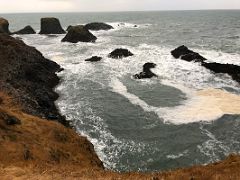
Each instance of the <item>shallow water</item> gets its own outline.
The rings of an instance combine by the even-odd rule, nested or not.
[[[205,57],[214,62],[229,63],[240,65],[240,11],[168,11],[162,12],[94,13],[44,14],[18,14],[2,15],[10,20],[11,30],[17,30],[28,24],[39,30],[39,18],[45,16],[53,16],[58,17],[65,28],[69,25],[82,24],[95,21],[102,21],[110,23],[116,29],[108,31],[92,32],[99,38],[95,44],[89,43],[68,44],[60,42],[63,36],[25,35],[19,36],[28,44],[34,46],[47,57],[62,65],[66,69],[58,75],[62,78],[62,82],[57,89],[61,96],[57,103],[61,111],[74,125],[79,133],[87,136],[94,145],[96,151],[107,168],[119,171],[129,171],[133,170],[146,171],[153,171],[188,166],[195,164],[204,164],[222,159],[232,152],[240,152],[240,115],[240,92],[239,85],[226,75],[214,74],[197,63],[187,62],[175,59],[171,56],[170,51],[183,44],[200,53]],[[136,80],[131,77],[142,70],[142,65],[147,62],[154,62],[158,66],[153,71],[160,77],[147,80]],[[134,56],[120,60],[110,59],[106,56],[113,50],[120,47],[127,48],[134,53]],[[85,62],[84,60],[94,55],[102,56],[103,60],[96,63]]]

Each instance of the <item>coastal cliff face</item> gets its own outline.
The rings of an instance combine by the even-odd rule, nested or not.
[[[233,155],[221,162],[205,166],[201,166],[160,173],[117,173],[105,170],[102,163],[99,159],[94,151],[93,145],[84,137],[80,136],[71,129],[64,126],[69,124],[59,113],[53,102],[59,97],[52,89],[59,83],[59,79],[55,73],[61,68],[57,64],[43,57],[41,53],[34,48],[28,46],[23,42],[7,35],[1,34],[0,37],[0,163],[0,175],[1,179],[69,179],[150,179],[154,180],[161,179],[239,179],[240,157],[236,155]]]
[[[59,83],[59,79],[55,73],[60,70],[60,66],[58,64],[43,57],[43,55],[33,47],[27,46],[23,42],[5,34],[1,34],[0,37],[0,91],[6,91],[13,98],[16,104],[20,104],[25,112],[42,117],[47,119],[54,120],[58,121],[67,126],[67,123],[63,117],[59,114],[54,102],[58,98],[58,94],[53,91],[53,88]]]

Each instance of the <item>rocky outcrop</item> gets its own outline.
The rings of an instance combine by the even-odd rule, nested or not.
[[[128,50],[126,49],[118,48],[120,49],[116,49],[109,54],[109,57],[112,58],[117,59],[127,57],[135,55]]]
[[[68,30],[73,27],[72,25],[69,25],[66,30],[66,31],[70,31]]]
[[[188,49],[187,47],[183,45],[184,46],[181,46],[177,48],[172,51],[171,50],[171,55],[172,53],[173,57],[182,59],[183,60],[190,61],[203,62],[207,59],[203,57],[197,53],[193,51]]]
[[[18,31],[11,33],[14,34],[36,34],[35,30],[30,26],[27,26],[22,29]]]
[[[143,65],[143,71],[141,73],[134,75],[134,78],[137,79],[144,79],[148,78],[157,77],[157,75],[152,72],[151,69],[156,67],[156,64],[154,63],[148,63],[150,62],[146,63]]]
[[[60,21],[56,18],[52,17],[48,17],[46,18],[41,18],[41,29],[39,33],[40,34],[65,34],[65,32],[61,26]]]
[[[4,34],[0,34],[0,86],[2,91],[7,91],[15,100],[17,102],[22,105],[23,110],[28,113],[39,116],[46,119],[58,121],[65,125],[68,125],[68,123],[59,113],[54,103],[54,101],[58,98],[58,94],[54,92],[53,88],[59,83],[59,79],[55,73],[60,70],[60,66],[54,62],[44,58],[42,54],[33,47],[28,46],[23,42],[8,35]]]
[[[193,51],[188,49],[185,45],[181,46],[170,52],[175,58],[179,58],[188,61],[200,62],[201,64],[201,65],[215,73],[220,73],[227,74],[231,76],[233,80],[238,81],[236,82],[240,83],[240,66],[235,65],[231,64],[227,64],[215,63],[209,63],[205,62],[206,58],[203,57],[197,53]]]
[[[69,42],[73,43],[82,42],[95,42],[97,38],[87,29],[83,26],[81,25],[77,25],[79,26],[73,26],[69,28],[68,32],[64,38],[63,37],[62,42]]]
[[[90,62],[96,62],[101,61],[102,57],[94,56],[90,58],[85,60],[85,61]]]
[[[227,74],[231,76],[233,80],[238,81],[236,82],[240,83],[240,66],[235,65],[231,64],[227,64],[213,63],[202,63],[202,67],[203,66],[208,69],[214,72],[215,73],[222,73]]]
[[[0,18],[0,33],[3,33],[10,34],[9,27],[9,23],[6,19],[2,18]]]
[[[97,22],[93,22],[95,23],[90,23],[85,25],[85,27],[89,30],[96,31],[103,30],[107,30],[114,29],[112,26],[105,23]]]

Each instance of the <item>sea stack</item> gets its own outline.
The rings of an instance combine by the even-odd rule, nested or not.
[[[10,34],[9,28],[9,24],[8,20],[4,19],[5,18],[0,18],[0,33],[3,33]]]
[[[14,34],[36,34],[35,30],[30,26],[27,26],[22,29],[18,31],[11,33]]]
[[[46,18],[42,18],[41,21],[41,29],[39,33],[40,34],[65,34],[65,32],[61,26],[60,21],[56,18],[52,17],[48,17]]]
[[[93,22],[95,23],[90,23],[85,25],[85,27],[89,30],[96,31],[103,30],[107,30],[114,29],[112,26],[105,23],[99,22]]]
[[[79,26],[73,26],[68,29],[68,33],[66,35],[62,40],[62,42],[69,42],[73,43],[82,42],[95,42],[97,38],[87,29],[83,26],[81,25],[77,25]]]

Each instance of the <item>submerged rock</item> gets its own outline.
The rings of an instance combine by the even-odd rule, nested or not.
[[[128,49],[124,49],[121,48],[117,49],[116,49],[109,54],[109,57],[112,58],[117,59],[125,57],[133,56],[135,54],[131,53]]]
[[[48,17],[46,18],[41,18],[41,29],[39,33],[40,34],[65,34],[65,32],[61,26],[60,21],[56,18],[52,17]]]
[[[9,27],[9,23],[6,19],[2,18],[0,18],[0,33],[3,33],[10,34]]]
[[[69,28],[68,32],[64,38],[63,37],[62,42],[69,42],[73,43],[82,42],[95,42],[97,38],[87,29],[83,26],[81,25],[77,25],[79,26],[73,26],[70,28]]]
[[[96,62],[101,61],[102,57],[94,56],[90,58],[85,60],[86,61],[92,62]]]
[[[22,29],[18,31],[11,33],[14,34],[36,34],[35,30],[30,26],[27,26]]]
[[[206,60],[207,59],[203,57],[197,53],[193,51],[188,49],[187,47],[183,45],[184,46],[181,46],[177,48],[172,51],[171,50],[171,54],[176,58],[179,58],[183,60],[190,61],[202,62]]]
[[[99,22],[93,22],[95,23],[90,23],[85,25],[85,27],[89,30],[97,31],[102,30],[107,30],[114,29],[112,26],[105,23]]]
[[[151,69],[156,67],[156,65],[157,64],[153,63],[147,62],[149,63],[145,63],[143,66],[143,72],[140,73],[135,75],[134,76],[135,79],[144,79],[148,78],[157,77],[157,75],[152,72]]]

